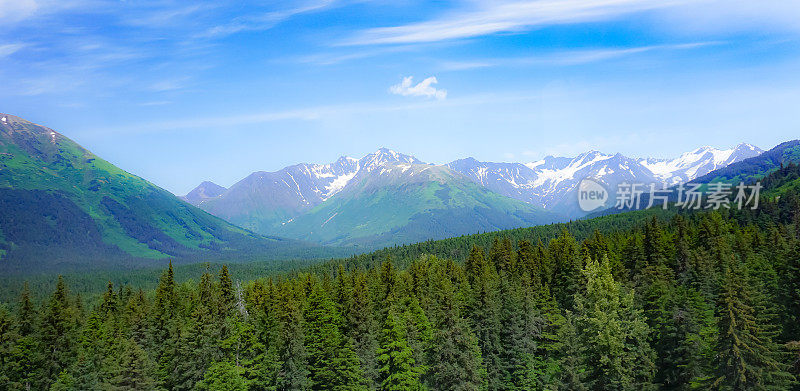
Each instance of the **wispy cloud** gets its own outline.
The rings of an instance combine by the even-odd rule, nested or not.
[[[39,6],[35,0],[0,0],[0,24],[6,24],[22,20],[34,14],[39,8]]]
[[[137,105],[146,107],[149,106],[160,106],[172,104],[172,102],[170,101],[149,101],[147,102],[140,103]]]
[[[430,98],[434,98],[438,100],[444,100],[447,96],[447,91],[433,87],[433,84],[437,84],[438,80],[433,76],[427,78],[415,85],[413,83],[413,76],[407,76],[409,77],[404,77],[401,83],[391,86],[389,90],[392,94],[407,96],[420,96]]]
[[[571,50],[543,53],[541,55],[509,58],[475,59],[471,59],[456,61],[446,61],[441,63],[441,69],[449,71],[467,70],[501,66],[529,66],[534,65],[565,66],[585,64],[608,60],[638,54],[657,51],[687,50],[710,46],[724,44],[720,41],[710,41],[706,42],[698,42],[677,44],[653,45],[624,48],[611,48]]]
[[[172,91],[182,89],[186,87],[190,78],[188,77],[177,77],[179,78],[167,79],[158,81],[149,85],[147,89],[152,91],[159,92]]]
[[[18,23],[34,17],[49,15],[59,14],[63,12],[79,9],[89,9],[96,7],[104,0],[0,0],[0,26],[10,25]]]
[[[297,15],[313,12],[320,11],[329,7],[336,3],[336,0],[320,0],[285,10],[267,12],[259,15],[247,15],[238,17],[227,23],[214,26],[207,30],[201,35],[207,37],[221,37],[245,31],[257,31],[268,30],[276,25]]]
[[[27,45],[19,43],[15,43],[13,44],[1,44],[0,47],[0,58],[8,56],[20,50],[21,49]]]
[[[337,44],[346,45],[407,44],[446,41],[504,33],[518,33],[553,25],[605,21],[640,12],[659,11],[664,29],[685,31],[704,30],[739,30],[748,28],[800,30],[800,1],[768,0],[757,2],[750,0],[476,0],[467,3],[472,7],[453,11],[425,21],[396,26],[372,28],[359,31]]]
[[[186,130],[199,131],[224,131],[247,125],[253,125],[283,121],[318,121],[350,116],[362,117],[368,114],[396,112],[405,112],[438,108],[472,106],[483,106],[490,104],[515,102],[536,99],[537,94],[524,93],[496,94],[478,94],[445,100],[426,100],[403,104],[390,103],[358,102],[342,104],[305,107],[293,109],[255,112],[236,114],[222,114],[201,118],[187,118],[109,127],[108,125],[96,130],[87,129],[86,133],[108,134],[108,132],[131,133],[143,133]]]
[[[546,25],[582,22],[606,19],[630,13],[671,6],[684,3],[689,0],[559,0],[513,1],[490,0],[475,2],[477,8],[454,13],[429,21],[391,27],[373,28],[359,32],[353,37],[343,42],[344,45],[394,44],[429,42],[475,37],[503,32],[514,32],[526,30]]]

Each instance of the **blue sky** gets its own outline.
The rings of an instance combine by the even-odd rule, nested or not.
[[[531,161],[550,154],[570,156],[591,149],[637,156],[671,157],[703,145],[728,147],[744,141],[766,148],[800,135],[800,2],[795,0],[765,1],[719,0],[481,0],[423,2],[411,0],[210,1],[0,0],[0,110],[56,129],[106,159],[175,193],[184,194],[204,179],[228,186],[255,170],[275,170],[297,162],[331,162],[341,155],[358,157],[384,146],[439,164],[470,155],[485,161]]]

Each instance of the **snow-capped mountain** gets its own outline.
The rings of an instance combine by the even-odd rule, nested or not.
[[[217,196],[203,199],[199,204],[202,209],[236,224],[263,234],[302,239],[320,243],[375,246],[419,241],[501,229],[513,228],[560,221],[562,217],[524,202],[493,192],[445,166],[426,164],[413,157],[383,148],[360,159],[343,157],[331,164],[298,164],[273,172],[254,172]],[[208,194],[209,184],[205,183],[189,194],[196,198],[200,194]]]
[[[516,163],[500,163],[480,162],[472,158],[462,159],[449,163],[448,167],[467,176],[475,182],[503,195],[527,202],[540,207],[575,217],[579,216],[583,213],[577,208],[576,188],[582,179],[591,178],[606,185],[607,189],[614,191],[619,183],[653,183],[670,185],[690,181],[711,171],[760,154],[763,150],[748,144],[741,144],[727,151],[704,146],[674,159],[636,159],[617,154],[613,155],[591,150],[574,158],[555,157],[549,156],[539,161],[524,164]]]
[[[525,164],[515,163],[485,163],[469,158],[455,161],[447,165],[452,169],[465,175],[475,182],[501,194],[530,203],[536,206],[572,216],[580,214],[577,208],[577,199],[574,195],[578,185],[582,179],[590,177],[606,184],[608,188],[615,188],[620,182],[651,182],[655,180],[653,173],[633,159],[624,156],[620,154],[610,155],[595,151],[590,151],[571,158],[546,157],[542,160]]]
[[[752,157],[760,155],[764,151],[759,148],[750,144],[742,143],[731,149],[722,150],[706,146],[685,153],[674,159],[639,159],[638,162],[650,170],[658,180],[673,184],[690,181],[717,169],[725,167],[733,163]]]
[[[344,156],[330,164],[298,164],[273,172],[260,171],[252,173],[215,197],[203,199],[197,206],[213,214],[259,232],[271,232],[272,227],[290,222],[301,213],[322,203],[342,191],[355,179],[363,177],[392,165],[403,164],[421,164],[422,162],[412,156],[401,154],[386,148],[382,148],[359,159]]]

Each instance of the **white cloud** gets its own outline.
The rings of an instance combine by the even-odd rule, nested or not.
[[[389,90],[392,94],[407,96],[422,96],[430,98],[432,97],[443,101],[447,96],[447,91],[442,89],[438,89],[432,86],[433,84],[437,84],[438,80],[433,76],[427,78],[415,85],[413,83],[413,76],[405,77],[401,83],[391,86]]]

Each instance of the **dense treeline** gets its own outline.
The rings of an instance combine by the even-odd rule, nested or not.
[[[176,280],[181,282],[191,279],[198,280],[205,271],[207,262],[209,267],[218,271],[226,263],[233,278],[246,281],[268,276],[285,275],[300,270],[328,271],[332,265],[345,264],[348,268],[354,266],[368,268],[381,263],[390,256],[398,267],[405,268],[412,261],[424,255],[431,254],[461,262],[466,259],[473,245],[489,248],[495,238],[509,237],[514,242],[522,240],[547,242],[557,237],[565,230],[579,240],[583,240],[597,230],[603,233],[626,231],[642,224],[653,215],[666,220],[677,212],[657,209],[601,217],[593,219],[491,232],[385,248],[377,251],[340,258],[353,253],[353,249],[309,247],[306,258],[277,261],[245,256],[213,258],[209,256],[174,259]],[[130,285],[154,290],[161,272],[170,260],[134,260],[127,265],[113,257],[115,263],[113,267],[106,265],[109,261],[97,264],[97,270],[66,271],[64,277],[72,292],[95,298],[104,292],[108,281],[112,281],[117,285]],[[40,299],[55,288],[57,275],[53,273],[44,273],[32,265],[27,271],[38,270],[40,274],[0,274],[0,302],[14,303],[20,292],[24,281],[28,281],[35,298]],[[49,256],[42,252],[43,257]]]
[[[756,212],[727,217],[717,212],[661,221],[652,218],[644,227],[609,236],[596,233],[579,242],[567,232],[546,243],[497,239],[486,249],[475,245],[464,263],[432,256],[420,256],[401,271],[389,260],[368,269],[336,267],[324,272],[302,273],[290,278],[255,280],[243,285],[232,280],[226,267],[217,275],[206,273],[197,283],[176,284],[172,267],[164,272],[156,289],[148,292],[110,286],[104,297],[88,306],[61,281],[48,299],[35,304],[25,290],[13,311],[0,309],[0,389],[244,389],[518,390],[541,389],[589,390],[696,389],[792,389],[796,384],[800,330],[800,233],[796,224],[743,225],[737,222]]]

